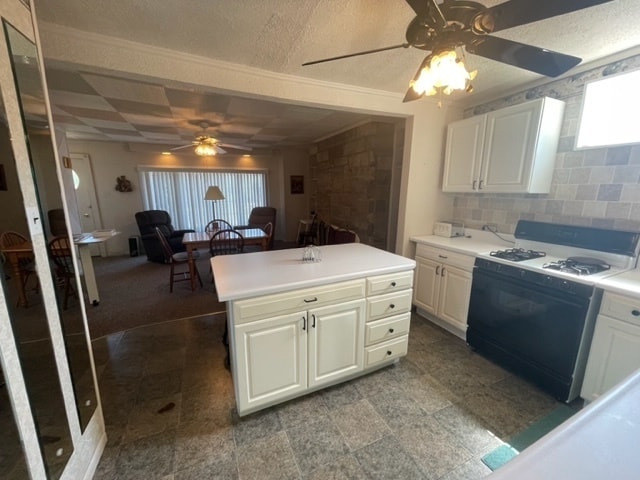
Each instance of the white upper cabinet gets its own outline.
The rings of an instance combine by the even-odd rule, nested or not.
[[[523,193],[549,193],[564,111],[564,102],[546,97],[455,122],[448,125],[443,184],[443,192]]]

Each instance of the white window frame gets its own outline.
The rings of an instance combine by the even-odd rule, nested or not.
[[[640,82],[640,70],[629,71],[591,81],[585,84],[575,143],[576,150],[632,145],[640,143],[640,131],[637,125],[637,116],[640,109],[640,93],[637,86]],[[624,82],[635,83],[628,88],[623,88]],[[630,94],[636,92],[636,99]]]
[[[215,218],[227,220],[231,225],[243,225],[247,223],[252,208],[268,205],[269,191],[268,169],[208,168],[204,167],[158,166],[139,165],[137,169],[143,206],[144,210],[166,210],[170,215],[175,229],[192,229],[198,231],[203,231],[207,223]],[[203,200],[208,186],[218,186],[226,199],[218,201]],[[165,179],[161,185],[148,174],[153,172],[166,173],[186,173],[182,178]],[[263,191],[249,191],[252,183],[263,180]],[[253,174],[248,177],[242,178],[242,174]]]

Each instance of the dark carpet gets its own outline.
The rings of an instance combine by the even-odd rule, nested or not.
[[[147,261],[146,256],[93,257],[100,300],[99,306],[86,305],[90,335],[92,339],[136,327],[173,320],[225,312],[225,304],[218,301],[211,278],[209,266],[210,262],[208,253],[198,260],[197,264],[203,283],[203,288],[198,283],[195,291],[191,290],[189,281],[175,283],[173,293],[169,292],[170,266]]]

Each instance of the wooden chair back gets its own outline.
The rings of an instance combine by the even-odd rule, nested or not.
[[[209,248],[211,256],[235,254],[243,253],[244,247],[244,238],[239,231],[231,229],[223,229],[225,230],[220,230],[213,234],[209,243]]]
[[[161,248],[165,258],[165,263],[172,263],[174,260],[174,253],[167,239],[159,227],[154,227],[161,246]]]
[[[72,254],[71,250],[72,246],[67,236],[54,237],[49,243],[49,255],[55,266],[56,277],[64,290],[63,309],[66,310],[68,305],[68,301],[70,297],[77,297],[73,284],[75,277]]]
[[[225,220],[221,219],[214,219],[207,224],[205,228],[205,233],[212,233],[218,230],[233,229],[230,223]]]
[[[0,248],[7,248],[18,245],[28,242],[28,238],[21,234],[17,232],[13,231],[4,231],[0,236]]]

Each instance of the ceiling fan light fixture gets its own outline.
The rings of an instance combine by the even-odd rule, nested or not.
[[[425,60],[425,66],[421,71],[417,79],[412,81],[410,85],[417,94],[429,96],[434,95],[440,90],[443,94],[450,95],[455,90],[468,90],[470,82],[476,76],[477,71],[468,72],[461,57],[460,59],[455,49],[429,55],[432,58]]]
[[[214,146],[210,144],[206,143],[201,143],[196,146],[194,152],[195,150],[196,155],[201,156],[213,156],[217,154],[217,152]]]

